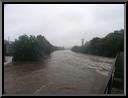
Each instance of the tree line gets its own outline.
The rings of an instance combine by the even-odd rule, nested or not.
[[[96,55],[110,57],[115,57],[118,52],[120,51],[124,51],[124,31],[122,28],[121,30],[117,31],[119,30],[113,31],[115,32],[110,33],[104,37],[102,38],[96,37],[89,41],[84,44],[85,45],[80,46],[76,46],[72,47],[72,51],[79,52],[83,53]]]
[[[12,52],[11,50],[10,52],[13,57],[13,61],[37,61],[41,59],[46,57],[47,56],[52,52],[55,50],[62,49],[61,47],[57,47],[52,45],[44,36],[40,35],[35,36],[31,35],[30,36],[26,35],[22,35],[21,37],[20,35],[18,39],[14,39],[16,40],[10,45],[11,47]]]

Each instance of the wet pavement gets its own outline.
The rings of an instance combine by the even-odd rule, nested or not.
[[[5,95],[55,95],[76,95],[97,94],[102,94],[104,89],[103,88],[105,84],[108,74],[108,73],[111,69],[112,64],[114,63],[114,59],[89,55],[77,53],[73,52],[69,50],[61,50],[57,51],[54,51],[46,60],[38,62],[17,63],[11,63],[4,67],[4,85]]]

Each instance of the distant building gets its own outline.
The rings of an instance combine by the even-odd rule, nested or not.
[[[12,44],[13,42],[5,40],[4,41],[4,55],[6,56],[7,55],[11,55],[13,51],[12,46]]]

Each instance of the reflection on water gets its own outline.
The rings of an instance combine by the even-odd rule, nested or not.
[[[58,51],[54,51],[48,58],[37,63],[37,62],[29,63],[31,62],[25,63],[14,63],[7,66],[5,66],[4,73],[5,78],[4,82],[5,88],[5,92],[8,94],[33,94],[37,95],[42,94],[40,95],[51,94],[80,94],[99,93],[101,89],[104,84],[106,77],[107,79],[108,72],[109,72],[114,61],[114,59],[106,58],[95,56],[82,54],[73,52],[69,50],[60,50]]]

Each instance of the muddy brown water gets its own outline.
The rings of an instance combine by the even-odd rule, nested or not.
[[[41,62],[37,62],[19,63],[10,63],[9,65],[5,66],[4,67],[4,87],[5,95],[26,95],[24,94],[31,95],[77,95],[96,94],[102,94],[103,92],[103,87],[105,84],[106,78],[107,80],[108,73],[111,69],[112,64],[113,64],[115,59],[96,56],[83,54],[73,52],[69,50],[61,50],[57,51],[54,51],[48,58]]]

